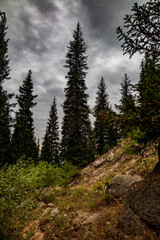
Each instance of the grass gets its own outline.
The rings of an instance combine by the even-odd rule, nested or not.
[[[39,201],[44,201],[45,203],[54,202],[54,194],[48,193],[41,193],[41,189],[51,186],[53,187],[59,185],[63,186],[67,184],[72,180],[74,176],[78,174],[78,170],[70,164],[66,163],[60,168],[46,162],[42,161],[36,164],[30,159],[26,159],[22,158],[16,164],[0,169],[0,208],[0,238],[4,240],[15,239],[22,239],[21,232],[27,222],[31,221],[32,217],[32,210],[36,208]]]
[[[7,240],[18,240],[23,239],[24,230],[26,225],[30,226],[27,230],[25,239],[29,239],[34,235],[38,221],[39,227],[45,234],[45,239],[70,239],[72,237],[78,240],[88,239],[113,239],[115,232],[111,230],[117,222],[119,215],[122,210],[123,205],[117,202],[114,202],[111,195],[105,193],[105,189],[110,186],[110,182],[118,172],[121,174],[125,171],[135,172],[135,174],[140,174],[142,175],[151,170],[156,163],[157,159],[157,155],[155,153],[149,154],[146,156],[140,156],[140,153],[133,163],[129,164],[133,156],[124,154],[121,159],[120,166],[112,171],[107,173],[101,179],[93,181],[92,185],[88,185],[88,187],[82,185],[69,187],[69,183],[73,181],[74,177],[79,174],[78,170],[70,164],[66,163],[61,167],[54,166],[42,161],[37,164],[35,164],[32,160],[20,159],[15,166],[10,166],[0,169],[0,239]],[[84,214],[87,218],[96,216],[100,216],[93,223],[88,226],[78,223],[80,213]],[[51,219],[51,210],[58,207],[59,213],[54,219]],[[124,151],[126,141],[121,148],[117,148],[116,154],[121,155],[122,148]],[[38,206],[39,202],[43,202],[43,207],[39,208]],[[88,173],[89,178],[93,176]],[[52,203],[50,208],[48,203]],[[43,216],[44,210],[46,212]]]

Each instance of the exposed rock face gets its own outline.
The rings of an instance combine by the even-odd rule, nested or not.
[[[131,186],[134,182],[136,186],[136,182],[140,181],[143,179],[139,176],[134,175],[136,176],[134,176],[120,175],[116,177],[111,180],[111,184],[108,189],[107,187],[106,193],[109,193],[116,198],[125,197],[128,191],[131,187]]]
[[[129,194],[125,203],[124,210],[121,215],[119,219],[119,227],[124,231],[127,233],[132,233],[137,232],[135,233],[144,235],[143,234],[146,228],[146,226],[156,231],[157,235],[159,235],[160,231],[160,176],[156,179],[149,180],[146,182],[142,182],[137,184],[137,189],[135,189],[131,190]]]

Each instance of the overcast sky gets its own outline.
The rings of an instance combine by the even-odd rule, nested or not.
[[[18,93],[18,89],[30,68],[33,72],[32,76],[34,84],[34,94],[38,94],[36,100],[37,104],[33,111],[34,115],[35,135],[41,141],[44,136],[47,121],[49,114],[50,107],[55,95],[57,102],[58,113],[60,125],[62,121],[63,113],[62,106],[64,99],[64,89],[66,85],[66,81],[65,77],[67,69],[64,68],[67,46],[72,37],[78,21],[81,23],[84,39],[87,45],[88,65],[89,68],[86,83],[88,90],[89,98],[88,102],[91,108],[94,108],[97,87],[102,75],[107,85],[107,91],[109,95],[109,100],[112,106],[118,103],[120,96],[119,90],[122,79],[126,72],[130,77],[132,82],[136,83],[138,80],[142,56],[138,54],[129,59],[129,55],[124,55],[120,46],[122,43],[117,40],[116,29],[119,26],[123,26],[123,20],[126,14],[130,14],[135,0],[0,0],[0,10],[6,12],[8,29],[7,32],[7,38],[9,38],[9,54],[11,73],[11,80],[7,81],[4,87],[10,93]],[[146,0],[137,0],[140,5],[146,2]]]

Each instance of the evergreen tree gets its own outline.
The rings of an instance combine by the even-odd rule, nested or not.
[[[113,127],[113,121],[112,124],[109,122],[109,115],[111,115],[112,111],[110,105],[108,101],[108,94],[106,91],[107,87],[104,81],[103,77],[102,77],[98,86],[98,88],[96,100],[96,104],[94,109],[96,118],[94,125],[94,132],[96,148],[98,154],[102,154],[114,145],[116,145],[115,144],[117,140],[117,135]],[[108,118],[107,116],[108,114]]]
[[[159,111],[160,101],[159,97],[160,95],[160,42],[159,11],[160,5],[159,0],[151,0],[142,6],[138,6],[136,2],[131,10],[135,13],[131,15],[126,15],[124,27],[128,30],[125,33],[119,26],[117,30],[119,40],[124,40],[122,47],[124,51],[124,54],[127,53],[132,57],[134,53],[138,52],[141,53],[145,53],[147,58],[141,65],[141,73],[140,80],[137,86],[137,89],[139,94],[138,99],[139,107],[138,111],[137,116],[133,116],[132,121],[137,122],[136,123],[144,134],[143,140],[145,140],[145,143],[158,143],[158,151],[159,161],[156,166],[154,170],[160,172],[160,123]]]
[[[133,95],[131,82],[128,76],[126,75],[128,74],[125,74],[123,79],[122,80],[120,92],[121,94],[120,104],[119,105],[115,105],[116,109],[119,110],[120,114],[127,115],[128,115],[132,112],[135,111],[136,108],[135,103],[135,99]]]
[[[136,84],[136,89],[138,92],[138,106],[139,120],[138,124],[140,127],[141,131],[145,133],[144,142],[146,143],[150,141],[156,140],[160,141],[159,137],[160,135],[160,118],[159,114],[160,102],[160,68],[159,59],[157,58],[146,55],[144,60],[142,60],[141,68],[140,79],[137,85]]]
[[[11,78],[9,77],[10,71],[9,64],[8,53],[8,43],[9,39],[6,39],[7,30],[8,28],[6,26],[7,21],[5,13],[0,11],[0,86],[7,80]]]
[[[126,73],[124,76],[124,78],[122,78],[121,88],[120,90],[121,96],[120,103],[119,105],[115,105],[116,109],[119,110],[120,116],[119,114],[119,119],[121,119],[121,125],[120,123],[121,132],[122,136],[124,136],[130,131],[131,131],[134,126],[134,124],[130,121],[127,120],[131,118],[132,118],[135,113],[136,113],[136,109],[135,98],[133,94],[131,82]],[[126,123],[127,121],[127,125]]]
[[[69,44],[68,48],[68,52],[66,56],[66,63],[65,67],[68,68],[67,79],[67,85],[65,89],[65,100],[63,106],[64,115],[62,129],[62,158],[70,162],[75,165],[84,166],[88,164],[93,158],[93,147],[91,137],[92,130],[91,129],[91,124],[89,118],[89,108],[87,103],[88,95],[86,92],[87,88],[85,84],[86,70],[88,69],[87,64],[86,46],[83,37],[80,24],[78,23],[76,29],[73,34],[73,40]]]
[[[26,77],[23,82],[22,86],[20,86],[19,91],[19,95],[16,96],[17,102],[18,100],[19,109],[17,113],[16,114],[16,122],[14,127],[14,131],[12,139],[12,143],[14,155],[13,157],[15,161],[19,158],[24,155],[28,158],[32,158],[37,161],[38,153],[38,148],[35,141],[34,133],[33,118],[33,114],[31,110],[36,104],[35,102],[34,104],[34,100],[37,96],[38,95],[33,95],[33,88],[32,73],[30,69]]]
[[[131,11],[134,12],[130,15],[126,15],[124,19],[124,23],[125,23],[124,27],[126,31],[122,30],[119,26],[117,29],[118,39],[124,41],[122,45],[123,51],[124,49],[124,54],[127,53],[132,57],[136,52],[145,53],[151,55],[155,54],[153,55],[159,56],[160,50],[160,26],[159,21],[160,4],[159,0],[150,0],[150,1],[138,7],[138,3],[134,3],[134,6],[133,6]]]
[[[0,86],[0,166],[5,164],[6,163],[11,163],[11,151],[10,134],[10,124],[11,120],[10,111],[9,96],[7,92],[3,90],[2,86]]]
[[[47,124],[46,131],[43,143],[42,145],[41,158],[46,161],[54,163],[59,164],[59,129],[57,111],[56,102],[56,98],[54,98],[53,101],[49,115],[48,123]]]
[[[0,11],[0,166],[6,163],[10,163],[11,161],[11,155],[10,134],[10,125],[11,121],[10,108],[9,100],[13,95],[6,93],[8,92],[3,89],[3,82],[11,78],[9,76],[10,72],[8,54],[8,39],[6,39],[7,29],[6,24],[7,20],[5,14],[5,13]]]

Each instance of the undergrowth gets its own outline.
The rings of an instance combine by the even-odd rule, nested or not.
[[[73,177],[78,174],[78,169],[68,163],[63,164],[61,167],[55,166],[50,163],[45,162],[41,161],[37,164],[34,163],[32,159],[27,159],[23,158],[18,160],[16,164],[0,169],[0,239],[6,240],[11,239],[23,239],[20,233],[22,230],[26,222],[31,219],[31,210],[36,207],[40,198],[40,189],[50,186],[65,185],[72,181]]]

